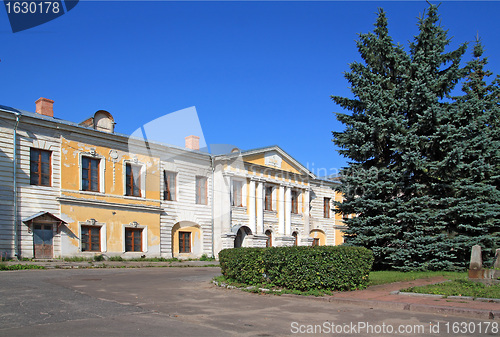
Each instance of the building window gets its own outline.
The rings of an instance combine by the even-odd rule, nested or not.
[[[174,201],[176,197],[176,173],[167,171],[164,171],[164,200],[167,200]]]
[[[141,186],[140,181],[141,173],[140,175],[141,168],[140,166],[127,163],[126,166],[126,195],[129,196],[141,197]]]
[[[320,246],[320,239],[318,238],[313,238],[313,241],[312,246]]]
[[[30,150],[30,185],[51,186],[51,151],[44,150],[32,148]]]
[[[199,204],[207,204],[207,178],[205,177],[197,176],[196,179],[196,203]]]
[[[270,230],[266,230],[265,234],[267,237],[266,243],[266,247],[272,247],[272,232]]]
[[[242,189],[243,183],[240,181],[233,181],[233,195],[232,206],[236,206],[241,207],[243,206],[242,197]]]
[[[179,232],[179,253],[190,253],[191,251],[191,249],[190,232]]]
[[[291,212],[295,214],[298,214],[298,207],[299,195],[298,191],[291,191]]]
[[[142,229],[134,228],[125,228],[125,251],[128,252],[141,252],[142,250],[142,234],[143,230]]]
[[[93,158],[82,156],[82,191],[90,191],[99,192],[99,167],[100,159]]]
[[[273,199],[272,201],[273,187],[271,186],[266,186],[265,189],[265,210],[268,211],[272,211],[273,209]]]
[[[330,218],[330,198],[324,198],[324,218]]]
[[[81,251],[101,251],[100,238],[100,227],[94,226],[81,226]]]
[[[293,232],[292,236],[294,237],[294,246],[298,246],[298,236],[297,232]]]

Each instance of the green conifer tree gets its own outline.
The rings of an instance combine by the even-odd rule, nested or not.
[[[336,115],[346,127],[345,132],[334,132],[334,141],[340,148],[339,152],[350,159],[349,166],[342,170],[340,191],[346,199],[336,205],[340,213],[356,215],[347,220],[347,244],[366,246],[374,251],[377,267],[410,270],[456,269],[466,266],[471,245],[480,242],[485,248],[494,249],[498,241],[498,172],[498,80],[488,86],[478,82],[482,77],[482,63],[477,59],[461,69],[461,58],[467,49],[465,44],[450,52],[444,51],[449,43],[446,32],[439,24],[437,6],[431,5],[426,13],[419,19],[419,33],[411,44],[406,54],[400,46],[394,45],[387,31],[387,21],[383,11],[379,11],[374,33],[362,34],[357,44],[364,64],[354,63],[350,66],[351,71],[345,75],[351,85],[355,99],[332,96],[333,101],[352,113]],[[469,80],[464,88],[466,95],[453,101],[449,96],[457,84],[467,76]],[[485,93],[473,101],[471,93],[479,86]]]
[[[450,176],[453,193],[447,208],[448,213],[446,217],[448,232],[453,238],[453,246],[456,251],[457,261],[467,261],[472,246],[479,243],[483,248],[483,260],[487,266],[492,264],[496,249],[500,247],[500,103],[500,89],[498,77],[487,86],[486,79],[493,74],[483,68],[487,65],[487,59],[482,57],[483,53],[483,47],[478,38],[473,50],[474,59],[467,64],[468,74],[462,89],[465,95],[455,98],[455,104],[447,122],[451,129],[443,137],[446,144],[451,144],[446,160],[452,168]]]
[[[348,226],[347,235],[349,244],[368,247],[374,251],[378,265],[383,266],[388,256],[388,250],[395,241],[401,239],[400,225],[396,217],[399,201],[397,197],[401,189],[400,154],[394,148],[393,134],[405,132],[403,111],[407,110],[405,95],[406,72],[410,59],[401,46],[395,45],[389,35],[385,13],[380,9],[373,33],[360,34],[357,47],[364,63],[355,62],[350,65],[351,72],[345,74],[354,95],[354,99],[336,96],[332,96],[333,100],[345,109],[352,111],[352,114],[337,114],[337,118],[346,126],[345,132],[334,132],[335,142],[341,148],[340,153],[350,159],[349,167],[342,169],[340,190],[346,200],[337,206],[344,215],[356,214],[357,216],[346,220]]]

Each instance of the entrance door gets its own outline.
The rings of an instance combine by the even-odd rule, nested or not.
[[[52,224],[48,225],[44,224],[33,224],[34,242],[34,257],[37,258],[47,259],[53,257],[53,228]]]
[[[244,233],[242,229],[243,228],[239,228],[235,239],[234,242],[234,248],[238,248],[242,247],[242,245],[244,237]]]

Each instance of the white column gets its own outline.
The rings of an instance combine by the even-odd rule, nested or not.
[[[256,196],[255,191],[256,185],[254,180],[251,180],[250,183],[249,190],[250,188],[249,201],[248,209],[249,213],[249,227],[251,230],[253,235],[254,234],[256,233],[256,214],[255,210],[256,206]]]
[[[304,231],[304,235],[308,236],[310,232],[310,190],[306,189],[304,193]]]
[[[223,189],[223,192],[221,196],[221,214],[222,228],[223,232],[230,232],[232,224],[231,213],[231,201],[230,188],[231,180],[229,176],[224,176],[223,174],[222,179],[222,184],[219,188]]]
[[[285,188],[282,184],[279,187],[279,204],[278,209],[279,207],[278,214],[278,232],[281,236],[285,234],[285,191],[284,193]]]
[[[257,184],[257,200],[256,198],[257,204],[256,208],[257,210],[256,218],[257,220],[256,233],[259,234],[263,234],[264,224],[264,211],[263,206],[264,202],[263,197],[263,190],[264,186],[263,182],[259,181]]]
[[[285,194],[285,235],[291,235],[291,189],[290,187],[286,187]]]

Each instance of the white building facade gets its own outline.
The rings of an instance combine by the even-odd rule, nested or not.
[[[114,132],[114,119],[108,112],[100,110],[90,118],[79,124],[54,118],[51,100],[42,98],[36,101],[36,113],[0,106],[0,231],[0,253],[2,257],[55,258],[101,254],[107,256],[135,257],[195,258],[217,255],[223,248],[307,245],[337,245],[342,243],[343,221],[333,211],[333,201],[342,199],[334,190],[336,181],[319,179],[278,146],[242,151],[236,149],[224,155],[212,155],[199,149],[199,137],[187,134],[184,148],[156,142],[152,140],[136,139]]]

